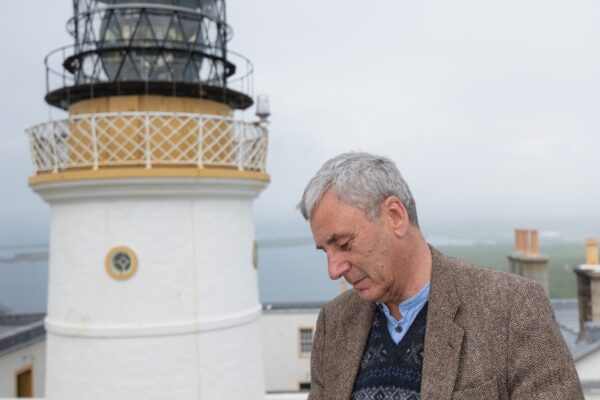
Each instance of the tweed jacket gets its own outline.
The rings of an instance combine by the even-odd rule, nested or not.
[[[432,248],[432,271],[425,340],[421,390],[421,400],[495,400],[520,399],[577,400],[584,399],[573,361],[557,326],[547,297],[540,286],[529,280],[510,274],[488,270],[444,255]],[[349,400],[368,337],[375,309],[374,303],[362,301],[353,290],[349,290],[324,307],[318,318],[311,361],[311,385],[310,400]]]

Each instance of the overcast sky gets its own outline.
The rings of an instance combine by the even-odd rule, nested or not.
[[[260,238],[308,233],[295,208],[305,183],[325,160],[343,151],[362,150],[386,155],[394,159],[413,190],[424,230],[429,233],[504,232],[508,236],[516,225],[600,236],[600,2],[571,0],[478,0],[430,1],[374,0],[366,2],[322,0],[230,0],[227,15],[235,33],[230,48],[250,58],[254,62],[255,92],[269,94],[272,111],[268,170],[273,181],[256,202],[257,233]],[[64,28],[73,6],[68,0],[0,1],[0,35],[2,58],[0,65],[1,113],[0,179],[2,184],[0,215],[0,246],[47,242],[50,209],[26,186],[31,167],[24,126],[64,115],[45,106],[44,56],[53,49],[73,42]]]

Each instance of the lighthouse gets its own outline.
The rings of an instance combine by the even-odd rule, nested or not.
[[[256,118],[244,119],[242,111],[253,106],[252,65],[248,59],[227,49],[233,31],[226,21],[225,0],[73,0],[73,15],[66,26],[74,42],[49,54],[46,59],[47,104],[68,111],[67,116],[27,128],[34,170],[28,184],[51,206],[48,312],[45,322],[47,336],[46,400],[216,399],[263,399],[264,392],[259,303],[254,238],[253,201],[270,181],[266,171],[268,101],[259,97]]]

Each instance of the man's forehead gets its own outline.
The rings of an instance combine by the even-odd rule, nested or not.
[[[312,214],[309,222],[312,222],[316,215],[327,214],[332,214],[335,216],[339,216],[339,211],[343,210],[353,214],[364,216],[365,214],[363,210],[358,207],[347,202],[338,195],[333,188],[329,188],[323,195],[315,205],[312,211]],[[353,215],[347,215],[350,217]]]

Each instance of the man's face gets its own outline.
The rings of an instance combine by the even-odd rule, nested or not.
[[[366,218],[362,210],[344,203],[337,196],[333,190],[328,190],[317,205],[310,220],[310,225],[317,248],[325,251],[327,255],[329,277],[335,279],[342,277],[351,284],[363,300],[387,302],[391,298],[394,285],[394,276],[391,263],[392,259],[392,234],[383,224],[381,217],[377,217],[371,221]]]

